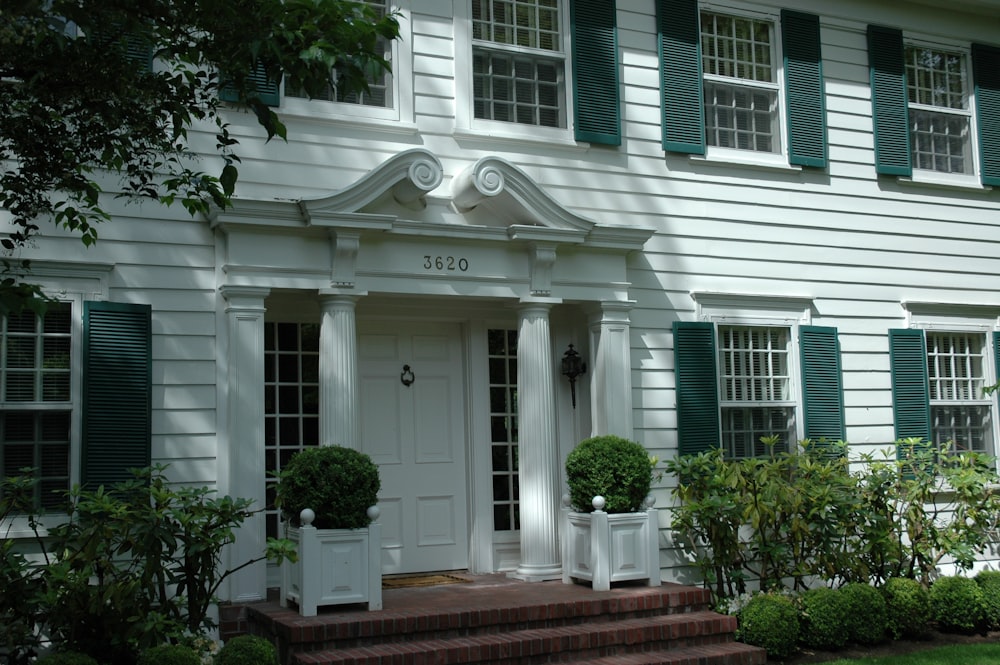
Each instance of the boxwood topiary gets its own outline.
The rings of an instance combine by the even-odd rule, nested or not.
[[[737,614],[738,624],[737,639],[744,643],[764,648],[767,652],[768,658],[782,659],[790,655],[795,651],[800,635],[800,622],[798,612],[789,597],[774,594],[762,593],[753,596]]]
[[[929,594],[932,619],[936,621],[940,630],[948,632],[972,633],[985,627],[985,604],[981,588],[973,579],[958,575],[942,577],[933,582]]]
[[[217,657],[216,665],[277,665],[277,653],[273,644],[265,638],[252,635],[242,635],[228,640],[221,649]]]
[[[805,647],[827,650],[835,650],[847,645],[848,637],[845,627],[848,617],[849,608],[845,598],[839,590],[823,587],[806,590],[800,596],[802,615],[801,621],[802,625],[800,640]]]
[[[359,451],[339,446],[318,446],[305,449],[293,455],[280,474],[276,490],[276,502],[286,518],[298,527],[300,512],[306,508],[313,510],[316,516],[312,526],[321,529],[354,529],[366,527],[370,521],[366,510],[376,503],[380,484],[378,469],[369,456]]]
[[[191,647],[175,644],[165,644],[153,647],[142,652],[138,658],[137,665],[201,665],[201,660],[199,656]]]
[[[869,584],[860,582],[853,582],[841,587],[840,592],[847,607],[847,612],[845,628],[848,641],[869,645],[879,643],[885,638],[887,622],[886,603],[882,594]]]
[[[648,453],[640,444],[617,436],[607,435],[587,439],[578,444],[568,457],[566,463],[566,472],[572,506],[579,512],[593,512],[592,500],[596,496],[602,496],[606,500],[605,511],[609,513],[624,513],[638,511],[649,493],[652,479],[652,470]]]
[[[36,665],[99,665],[97,660],[86,654],[66,651],[68,652],[57,652],[48,654],[37,659]]]
[[[983,593],[987,627],[992,630],[1000,629],[1000,571],[990,570],[983,570],[974,578]]]
[[[915,579],[898,577],[888,579],[881,589],[886,602],[887,631],[893,639],[905,638],[912,639],[922,639],[928,635],[931,615],[928,591]]]

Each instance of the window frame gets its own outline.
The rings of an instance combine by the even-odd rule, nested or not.
[[[557,0],[560,36],[563,47],[560,55],[548,57],[561,60],[562,78],[559,91],[562,107],[559,112],[563,119],[563,126],[557,127],[476,118],[474,110],[474,79],[473,54],[478,40],[472,39],[472,0],[459,0],[455,5],[455,84],[456,98],[455,111],[456,135],[475,137],[487,136],[503,139],[521,141],[538,141],[576,145],[574,136],[575,110],[573,68],[573,37],[571,28],[570,5],[569,0]],[[497,45],[496,52],[523,53],[530,55],[542,54],[542,50],[511,45]]]

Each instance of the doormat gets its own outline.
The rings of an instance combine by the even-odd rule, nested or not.
[[[413,575],[394,577],[384,577],[382,583],[382,589],[394,589],[431,586],[462,583],[470,583],[471,580],[454,575],[446,574],[429,574],[427,575]]]

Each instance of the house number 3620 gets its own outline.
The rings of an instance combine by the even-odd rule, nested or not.
[[[422,267],[426,270],[430,270],[434,269],[439,270],[456,271],[466,272],[469,268],[469,260],[463,257],[423,255],[424,262]]]

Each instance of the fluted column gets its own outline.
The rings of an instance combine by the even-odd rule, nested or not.
[[[521,306],[517,357],[518,379],[519,457],[521,562],[514,576],[525,580],[536,581],[561,578],[561,566],[558,542],[558,471],[559,458],[555,427],[554,366],[552,358],[548,303],[528,303]]]
[[[608,301],[601,303],[601,311],[591,322],[591,331],[596,343],[591,346],[596,349],[594,358],[591,390],[592,436],[611,434],[630,439],[633,435],[630,329],[629,315],[633,302]]]
[[[320,337],[319,375],[320,445],[338,445],[356,449],[359,445],[359,426],[356,325],[355,309],[357,297],[345,295],[329,295],[321,298],[322,313]]]
[[[230,568],[236,568],[249,560],[262,557],[265,544],[265,527],[262,509],[265,505],[264,402],[264,300],[270,291],[266,288],[246,287],[224,287],[222,293],[227,303],[225,311],[228,334],[226,360],[226,433],[224,446],[219,452],[220,471],[228,464],[228,495],[251,499],[255,510],[237,530],[237,537],[229,549]],[[259,561],[240,570],[229,579],[229,599],[235,602],[250,602],[266,599],[266,561]]]

